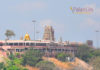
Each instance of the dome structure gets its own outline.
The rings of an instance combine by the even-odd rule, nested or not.
[[[30,40],[30,37],[28,33],[26,33],[24,39],[25,41]]]

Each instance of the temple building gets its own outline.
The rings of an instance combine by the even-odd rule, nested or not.
[[[45,28],[43,38],[43,40],[46,40],[55,41],[54,34],[54,30],[52,26],[48,25],[46,25]]]
[[[30,49],[30,48],[34,50],[38,50],[42,52],[44,52],[44,54],[47,54],[47,52],[49,56],[51,56],[58,53],[64,52],[65,53],[69,53],[76,54],[77,52],[77,47],[78,47],[84,43],[76,42],[62,41],[62,38],[59,39],[61,40],[57,41],[59,42],[55,41],[54,34],[54,30],[52,26],[46,25],[48,26],[45,26],[43,38],[43,40],[31,40],[29,35],[30,34],[26,33],[24,39],[23,38],[20,40],[0,40],[0,49],[2,49],[4,51],[16,53],[16,52],[19,53],[17,52],[22,53],[25,51]],[[92,42],[90,41],[88,41],[89,45],[92,45]]]

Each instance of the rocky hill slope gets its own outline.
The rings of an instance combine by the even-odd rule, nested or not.
[[[45,57],[42,59],[47,60],[54,63],[59,69],[60,70],[92,70],[92,67],[88,64],[82,60],[78,58],[75,58],[75,62],[62,62],[54,58],[47,58]]]

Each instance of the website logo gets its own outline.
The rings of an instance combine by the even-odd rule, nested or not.
[[[92,14],[94,10],[93,8],[87,7],[83,8],[77,7],[70,7],[70,11],[71,9],[72,13],[77,14]]]

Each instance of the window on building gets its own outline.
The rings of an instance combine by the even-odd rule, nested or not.
[[[23,46],[25,44],[23,43],[19,43],[19,46]]]
[[[26,46],[30,46],[30,44],[28,43],[26,43]]]
[[[18,46],[18,43],[14,43],[14,46]]]
[[[13,43],[8,43],[8,45],[13,46]]]
[[[35,44],[34,43],[30,43],[30,46],[34,46]]]

